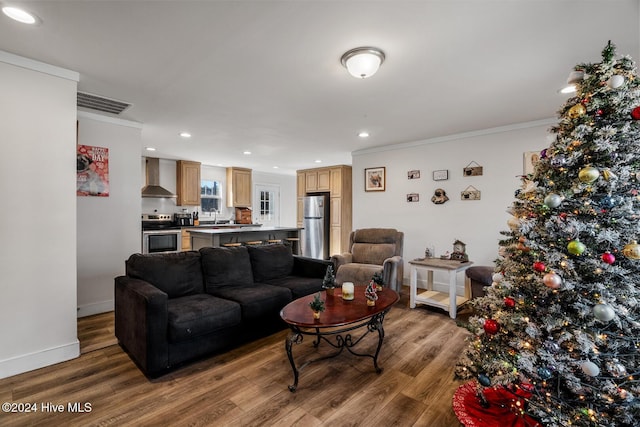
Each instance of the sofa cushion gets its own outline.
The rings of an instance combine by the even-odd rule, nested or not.
[[[270,280],[264,283],[271,285],[288,288],[292,294],[292,298],[295,299],[315,293],[322,290],[322,278],[316,278],[293,276],[287,276],[287,277]]]
[[[153,285],[167,294],[169,298],[174,298],[203,292],[203,280],[200,257],[200,253],[193,251],[185,251],[187,252],[156,254],[132,254],[125,263],[127,275],[133,278],[143,280]]]
[[[168,337],[170,342],[175,342],[193,338],[222,329],[241,324],[241,312],[240,305],[235,302],[219,298],[206,294],[197,294],[173,299],[168,301]]]
[[[253,278],[250,258],[246,247],[207,247],[199,249],[202,259],[202,267],[206,292],[210,293],[214,289],[222,287],[228,287],[247,286],[253,284]]]
[[[350,281],[357,285],[365,285],[369,283],[375,273],[382,273],[383,269],[382,265],[365,264],[357,263],[348,263],[340,266],[336,274],[336,283],[341,285],[345,281]]]
[[[396,245],[392,243],[382,243],[378,244],[364,243],[354,243],[351,250],[353,262],[357,263],[382,265],[385,259],[395,256]]]
[[[248,247],[252,269],[254,282],[265,282],[270,280],[283,278],[291,274],[294,263],[292,251],[290,245],[278,244],[267,245]]]
[[[292,301],[292,295],[290,290],[286,288],[264,284],[256,284],[249,286],[219,287],[212,289],[211,293],[216,296],[234,301],[240,304],[242,311],[242,317],[243,321],[250,321],[262,318],[269,318],[277,315],[282,308],[287,304]]]

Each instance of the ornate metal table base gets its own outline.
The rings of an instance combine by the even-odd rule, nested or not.
[[[291,392],[295,392],[298,384],[299,374],[305,367],[311,363],[335,357],[342,353],[345,348],[353,355],[363,357],[372,357],[376,373],[381,373],[383,369],[378,366],[377,359],[383,342],[384,336],[383,321],[388,309],[373,316],[367,321],[365,321],[343,327],[333,327],[323,331],[322,328],[301,328],[294,325],[290,325],[291,331],[285,342],[286,352],[292,368],[294,376],[294,384],[287,386]],[[325,341],[330,345],[338,350],[332,354],[307,361],[298,368],[296,367],[292,352],[293,344],[299,344],[303,342],[304,335],[310,335],[316,337],[313,343],[314,347],[318,347],[321,341]],[[360,343],[364,337],[370,333],[378,331],[378,343],[374,354],[365,354],[354,351],[353,347]],[[354,340],[350,332],[364,327],[366,327],[364,333]],[[329,339],[330,336],[336,339],[334,340]]]

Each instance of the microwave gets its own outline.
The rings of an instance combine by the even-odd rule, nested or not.
[[[147,230],[142,232],[142,254],[181,252],[181,229],[176,230]]]

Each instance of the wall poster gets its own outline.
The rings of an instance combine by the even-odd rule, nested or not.
[[[88,196],[109,197],[109,152],[108,148],[83,145],[77,145],[77,196]]]

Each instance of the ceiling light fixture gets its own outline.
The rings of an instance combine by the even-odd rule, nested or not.
[[[156,151],[156,148],[152,147],[146,147],[145,149],[148,151]]]
[[[349,72],[354,77],[363,79],[373,76],[378,70],[380,66],[385,60],[385,54],[380,49],[373,47],[360,47],[349,50],[341,56],[341,63]]]
[[[243,151],[243,154],[246,155],[250,155],[251,153],[251,151]]]
[[[313,162],[317,163],[321,163],[322,161],[318,159]]]
[[[370,136],[370,134],[366,131],[362,131],[357,135],[361,138],[366,138]]]
[[[188,132],[184,131],[185,132],[182,132],[178,135],[181,136],[183,138],[191,138],[192,135]]]
[[[4,6],[1,11],[10,18],[22,23],[29,24],[35,24],[38,22],[38,18],[34,15],[22,9],[15,7],[8,6]]]

